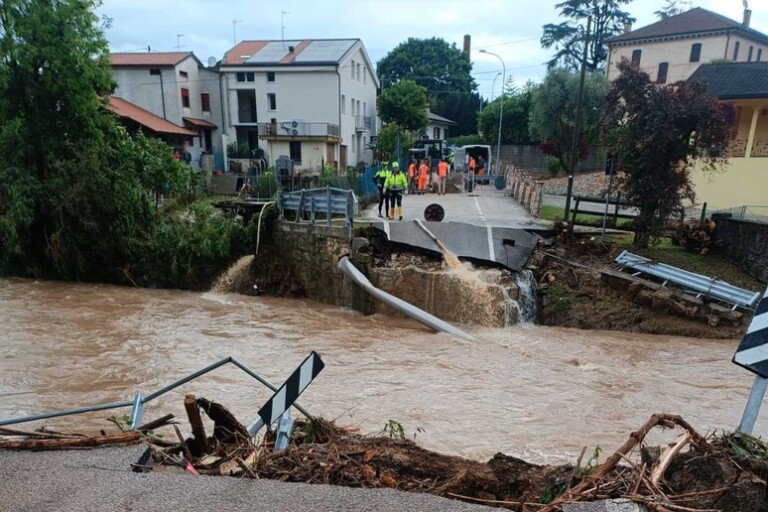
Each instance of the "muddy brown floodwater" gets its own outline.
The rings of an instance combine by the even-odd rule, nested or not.
[[[413,321],[376,315],[371,317],[308,301],[11,279],[0,281],[0,418],[130,399],[135,391],[151,392],[180,377],[224,357],[234,356],[276,383],[281,383],[312,349],[320,352],[327,366],[299,400],[312,413],[377,434],[389,419],[397,420],[421,446],[482,461],[498,450],[539,463],[574,460],[583,446],[614,450],[654,412],[679,413],[701,431],[736,427],[752,382],[752,375],[729,362],[738,342],[549,328],[469,329],[479,340],[467,341],[429,332]],[[226,404],[244,422],[250,422],[270,392],[239,370],[227,365],[147,405],[145,421],[169,412],[183,417],[182,395],[189,392]],[[106,411],[45,421],[47,425],[84,431],[105,427]],[[766,422],[758,422],[756,434],[768,434]]]

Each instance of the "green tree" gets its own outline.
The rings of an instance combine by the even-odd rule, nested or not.
[[[528,144],[532,142],[529,131],[529,119],[535,86],[531,81],[521,90],[517,90],[513,82],[508,82],[509,87],[505,87],[505,93],[503,113],[501,142],[505,144]],[[479,129],[485,139],[495,141],[498,136],[499,117],[501,113],[501,96],[491,103],[485,106],[479,116]]]
[[[399,132],[400,138],[401,156],[406,156],[411,146],[410,141],[411,137],[409,133],[396,123],[390,123],[383,128],[379,133],[379,137],[376,150],[379,160],[384,161],[393,161],[396,155],[397,135]]]
[[[410,80],[406,79],[398,82],[386,89],[378,98],[378,109],[382,120],[388,123],[395,123],[408,130],[416,130],[427,126],[427,98],[425,88]]]
[[[549,70],[543,82],[534,89],[529,120],[529,129],[532,140],[539,141],[541,150],[557,159],[562,169],[571,172],[571,150],[576,117],[579,83],[579,75],[566,69],[559,68]],[[586,74],[582,111],[582,121],[578,145],[577,160],[582,160],[588,156],[589,143],[595,143],[599,140],[601,116],[603,112],[608,84],[604,76],[599,72]]]
[[[560,17],[568,20],[560,23],[544,25],[541,43],[544,48],[553,48],[557,51],[549,63],[549,67],[562,66],[575,71],[579,69],[582,58],[587,20],[591,17],[591,26],[586,65],[588,70],[594,71],[602,68],[607,59],[608,54],[605,40],[622,32],[625,24],[631,24],[636,20],[620,8],[632,0],[566,0],[556,5],[560,12]]]
[[[409,38],[387,54],[377,65],[377,72],[384,90],[404,79],[412,80],[426,89],[432,112],[457,122],[457,126],[451,130],[456,135],[476,133],[476,113],[479,109],[481,100],[475,92],[478,86],[471,75],[472,67],[469,57],[454,44],[450,45],[441,38],[422,39]]]
[[[683,13],[686,9],[681,0],[666,0],[665,5],[659,10],[653,13],[661,20]]]
[[[607,99],[604,132],[609,135],[615,152],[619,182],[624,197],[640,209],[635,224],[636,230],[633,245],[643,248],[660,235],[667,220],[678,211],[684,200],[695,198],[688,168],[689,161],[695,160],[699,168],[709,171],[722,167],[728,144],[734,135],[735,111],[731,105],[719,103],[706,92],[706,84],[699,82],[680,82],[660,88],[647,74],[625,60],[619,66],[620,76],[612,83]]]

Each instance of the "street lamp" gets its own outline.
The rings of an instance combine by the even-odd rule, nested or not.
[[[498,72],[494,78],[492,84],[491,94],[490,99],[491,103],[493,101],[494,93],[496,79],[503,73],[499,72]]]
[[[501,98],[500,115],[498,132],[497,145],[496,170],[499,171],[500,153],[500,146],[502,129],[503,115],[504,100],[505,96],[504,92],[505,74],[505,67],[503,59],[498,55],[494,53],[488,51],[484,49],[480,49],[480,53],[483,53],[497,57],[500,61],[502,65],[502,87]]]

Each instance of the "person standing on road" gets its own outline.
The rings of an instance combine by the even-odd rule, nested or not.
[[[444,158],[438,163],[438,195],[445,195],[445,190],[448,172],[448,165]]]
[[[385,183],[385,187],[389,193],[389,213],[388,217],[390,220],[394,220],[395,210],[395,205],[397,205],[397,213],[400,221],[403,219],[402,199],[402,195],[409,185],[405,174],[400,172],[399,166],[398,162],[394,162],[392,172],[387,179]]]
[[[408,194],[413,194],[416,190],[416,175],[418,162],[415,158],[411,160],[408,169]]]
[[[429,174],[430,170],[427,164],[427,160],[423,160],[421,165],[419,166],[418,189],[418,193],[421,195],[426,193],[429,178]]]
[[[468,167],[468,173],[474,175],[476,167],[476,162],[473,156],[470,156],[469,158]]]
[[[385,189],[386,185],[385,184],[388,177],[391,173],[387,168],[389,162],[382,162],[381,167],[374,176],[373,180],[377,187],[379,197],[378,206],[378,217],[382,219],[382,205],[386,206],[385,212],[389,212],[389,198]]]

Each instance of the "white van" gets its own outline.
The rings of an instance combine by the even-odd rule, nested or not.
[[[490,145],[468,145],[457,148],[455,155],[454,168],[454,172],[468,172],[469,157],[473,157],[477,163],[483,166],[484,170],[483,174],[491,174],[492,164],[492,151]]]

